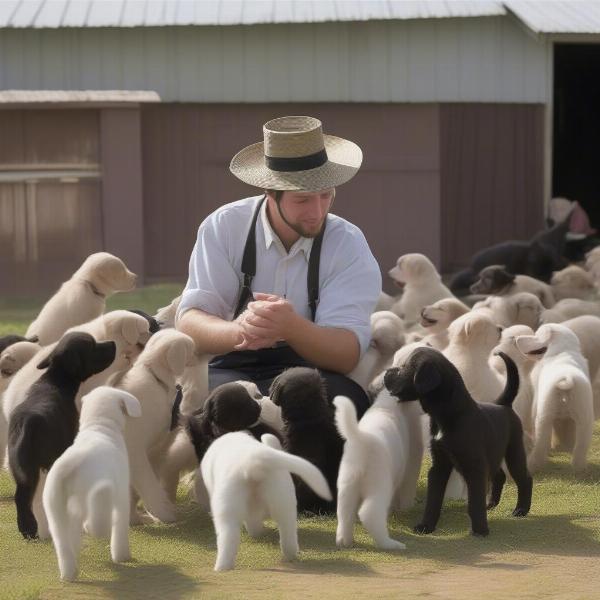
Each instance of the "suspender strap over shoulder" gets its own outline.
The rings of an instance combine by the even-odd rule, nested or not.
[[[266,197],[266,194],[259,202],[255,210],[249,230],[244,249],[241,268],[244,278],[234,315],[234,319],[242,313],[248,303],[253,297],[251,289],[251,284],[256,272],[256,225],[259,214]],[[326,221],[317,237],[314,238],[310,255],[307,276],[307,283],[308,297],[312,320],[314,323],[319,299],[319,273],[321,248],[326,225]]]

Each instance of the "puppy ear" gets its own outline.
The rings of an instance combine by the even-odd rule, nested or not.
[[[121,332],[126,342],[131,345],[137,344],[139,337],[139,319],[131,319],[127,318],[129,319],[125,319],[122,325]]]
[[[423,362],[417,369],[414,376],[414,385],[418,395],[423,395],[429,393],[438,387],[441,382],[441,374],[433,362]]]
[[[37,369],[45,369],[49,367],[51,362],[52,355],[51,354],[45,358],[37,365]]]
[[[280,406],[279,396],[280,396],[282,386],[280,377],[278,376],[272,381],[269,391],[269,396],[271,400],[275,405]]]
[[[123,413],[129,416],[134,418],[141,417],[142,413],[141,405],[136,397],[129,393],[122,390],[119,395],[119,400]]]
[[[15,373],[16,362],[15,358],[11,354],[9,350],[8,352],[4,351],[0,357],[0,376],[6,378],[11,376]]]
[[[497,270],[496,275],[496,279],[499,284],[503,285],[507,285],[513,283],[515,279],[516,275],[509,272],[504,265],[501,265],[500,269]]]
[[[183,342],[178,340],[172,343],[167,349],[166,358],[167,364],[170,370],[177,376],[181,376],[185,369],[188,358],[188,354],[186,346]]]

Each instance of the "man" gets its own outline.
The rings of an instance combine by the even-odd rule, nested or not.
[[[327,381],[329,399],[340,393],[352,398],[360,416],[369,405],[363,389],[345,376],[355,367],[370,341],[370,316],[381,290],[381,274],[361,230],[329,212],[335,196],[335,188],[353,177],[362,163],[362,152],[355,143],[322,133],[321,122],[311,117],[282,117],[268,122],[263,127],[264,141],[245,148],[232,159],[230,171],[242,181],[265,190],[265,194],[225,205],[207,217],[200,227],[189,265],[189,277],[177,314],[177,328],[194,338],[200,352],[217,355],[209,365],[209,384],[211,389],[222,383],[242,379],[254,381],[265,395],[273,378],[289,366],[315,366]]]

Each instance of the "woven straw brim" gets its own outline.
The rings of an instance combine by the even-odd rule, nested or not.
[[[318,191],[338,186],[350,180],[359,169],[362,161],[362,151],[355,143],[335,136],[323,135],[324,142],[328,157],[328,161],[320,167],[304,171],[290,172],[273,171],[266,166],[264,154],[264,143],[260,142],[247,147],[234,156],[230,165],[231,172],[242,181],[251,185],[264,189],[298,191]]]

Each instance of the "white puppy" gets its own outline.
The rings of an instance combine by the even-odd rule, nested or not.
[[[558,301],[553,308],[543,311],[540,317],[540,323],[561,323],[569,319],[585,315],[591,315],[600,317],[600,302],[587,301],[574,298],[568,298]]]
[[[526,292],[521,292],[510,296],[490,296],[484,300],[474,303],[472,310],[474,312],[482,312],[492,319],[493,322],[503,327],[508,327],[519,324],[528,326],[535,330],[538,327],[541,315],[544,311],[544,307],[539,298],[533,294]]]
[[[347,375],[366,390],[372,379],[390,364],[394,354],[405,342],[403,321],[396,314],[390,311],[379,311],[371,314],[370,320],[371,324],[371,341],[368,349],[363,355],[355,369]]]
[[[596,284],[600,284],[600,245],[591,250],[586,254],[585,267],[592,277]]]
[[[390,277],[400,285],[404,284],[403,293],[400,299],[391,309],[403,319],[407,327],[411,326],[419,321],[421,311],[424,307],[441,299],[454,297],[450,290],[442,283],[441,278],[432,262],[423,254],[413,253],[404,255],[398,258],[396,266],[389,271]]]
[[[377,548],[384,550],[401,550],[406,548],[405,544],[390,538],[387,527],[387,516],[392,509],[402,510],[411,507],[414,501],[424,447],[421,432],[421,411],[416,403],[400,403],[384,388],[358,423],[354,404],[347,398],[339,395],[334,399],[336,424],[341,436],[346,440],[337,482],[338,493],[337,512],[338,523],[335,543],[340,547],[352,546],[354,524],[357,512],[361,522],[373,538]]]
[[[13,376],[36,354],[42,349],[38,343],[26,341],[22,341],[11,345],[4,350],[0,355],[0,397],[8,386]]]
[[[177,310],[179,306],[181,299],[181,294],[172,300],[170,304],[164,307],[158,309],[154,317],[161,325],[161,327],[166,328],[170,328],[175,327],[175,322]]]
[[[280,547],[286,560],[295,560],[299,549],[297,535],[297,515],[295,491],[290,473],[297,475],[321,497],[330,501],[332,497],[327,483],[321,472],[305,459],[283,452],[278,440],[270,434],[262,435],[262,445],[245,432],[227,433],[215,440],[208,449],[201,463],[201,473],[210,497],[210,506],[217,538],[217,558],[214,569],[218,571],[233,569],[239,545],[241,524],[244,523],[249,534],[254,537],[263,533],[263,520],[269,516],[278,524],[280,538]]]
[[[533,335],[534,331],[530,327],[523,325],[514,325],[502,331],[500,342],[493,350],[490,361],[493,367],[505,376],[506,372],[505,362],[496,354],[502,352],[509,356],[516,364],[519,375],[519,388],[517,396],[513,402],[512,407],[521,420],[525,436],[526,448],[531,449],[534,430],[532,418],[532,412],[534,392],[531,380],[531,371],[535,365],[535,361],[518,350],[516,343],[516,337],[526,335]]]
[[[501,328],[483,313],[471,311],[453,321],[448,328],[449,343],[443,353],[458,370],[470,395],[478,402],[495,402],[502,392],[504,385],[502,378],[499,374],[489,363],[491,351],[500,342]]]
[[[546,461],[551,445],[553,423],[557,419],[571,418],[575,421],[576,437],[572,458],[572,465],[577,470],[583,469],[587,463],[587,454],[591,443],[593,431],[593,400],[587,362],[582,354],[579,341],[575,333],[563,325],[557,324],[548,324],[540,327],[534,336],[519,336],[516,340],[517,348],[526,355],[539,360],[531,373],[535,391],[532,415],[534,423],[534,446],[528,458],[528,468],[532,473],[538,470]]]
[[[551,279],[551,284],[554,295],[557,301],[568,298],[575,298],[585,300],[593,300],[597,299],[597,289],[592,275],[579,266],[571,265],[561,270],[554,272]]]
[[[422,341],[439,350],[444,350],[448,344],[448,327],[455,319],[469,312],[469,307],[456,298],[445,298],[423,308],[421,315],[420,325],[427,330],[427,334]]]
[[[142,407],[142,417],[127,424],[125,435],[131,470],[131,485],[142,500],[147,510],[157,519],[164,522],[171,522],[175,520],[175,509],[166,492],[160,484],[155,472],[160,472],[160,461],[155,461],[155,469],[151,464],[151,455],[153,450],[162,450],[169,439],[173,405],[177,394],[176,386],[177,378],[181,377],[186,367],[197,364],[194,341],[188,336],[173,329],[164,329],[153,335],[133,366],[123,377],[118,384],[118,388],[127,391],[138,398]],[[138,523],[140,518],[135,509],[137,502],[137,496],[132,495],[132,523]]]
[[[59,564],[61,579],[70,581],[76,578],[83,523],[89,533],[96,536],[107,536],[110,532],[111,542],[111,555],[113,562],[122,562],[130,559],[128,535],[129,519],[129,464],[123,436],[125,416],[140,417],[141,409],[138,400],[130,394],[102,385],[83,398],[79,431],[73,444],[55,462],[48,473],[43,494],[43,503]]]
[[[38,335],[40,345],[45,346],[58,340],[69,328],[90,321],[105,312],[106,298],[116,292],[133,290],[138,276],[129,271],[121,259],[106,252],[99,252],[89,256],[69,280],[63,283],[60,288],[46,303],[35,320],[29,326],[25,337]]]

